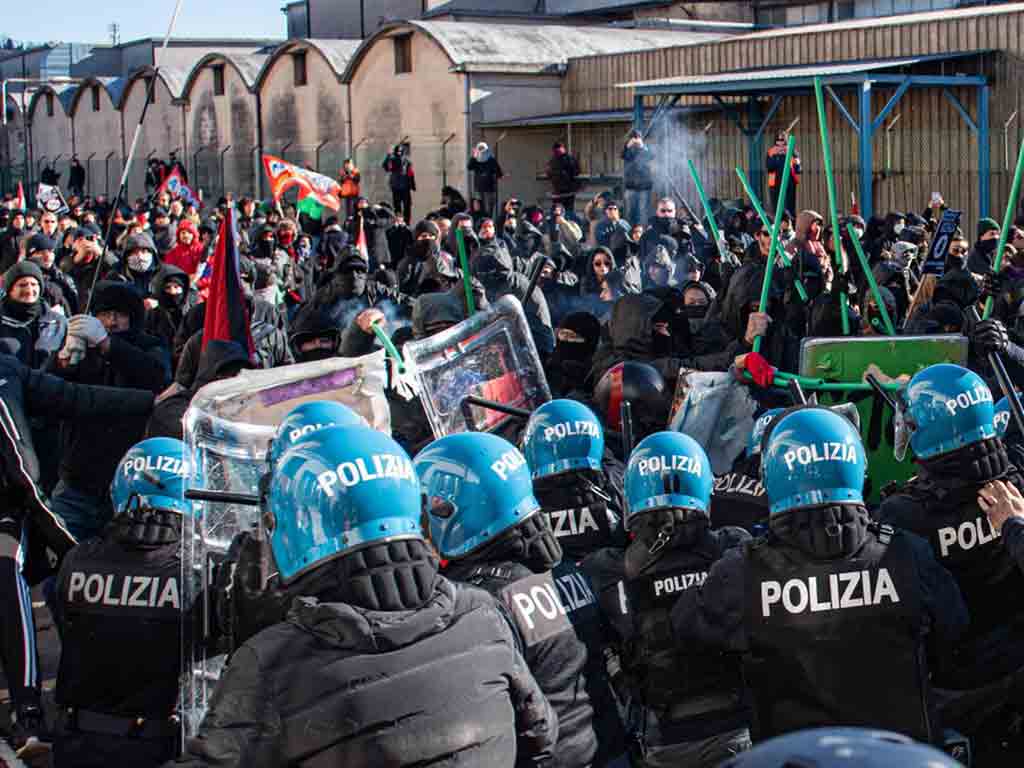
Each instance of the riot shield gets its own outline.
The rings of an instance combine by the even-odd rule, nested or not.
[[[211,384],[201,389],[193,398],[184,419],[185,440],[193,459],[192,487],[257,495],[260,476],[265,472],[265,454],[279,422],[293,407],[310,400],[331,400],[341,402],[359,412],[373,428],[390,434],[390,410],[384,393],[387,380],[384,351],[356,359],[333,359],[268,370],[242,372],[236,377]],[[219,645],[212,642],[218,633],[209,595],[216,571],[236,535],[247,530],[262,540],[259,509],[247,505],[201,502],[197,516],[187,519],[182,539],[183,673],[180,702],[185,736],[195,735],[225,659]]]
[[[509,416],[483,407],[472,406],[464,412],[462,405],[464,398],[470,395],[530,411],[552,398],[541,363],[520,302],[515,297],[505,296],[483,311],[443,332],[422,340],[408,342],[402,351],[408,371],[415,379],[422,403],[433,433],[436,438],[469,430],[468,413],[472,419],[472,428],[477,431],[493,430],[503,425]]]
[[[805,339],[802,345],[800,374],[832,382],[861,383],[866,374],[874,372],[884,379],[909,378],[922,369],[936,363],[966,364],[968,350],[968,338],[958,335],[935,335],[930,336],[832,338]],[[882,488],[891,481],[903,482],[915,473],[910,456],[898,462],[894,455],[894,414],[874,391],[818,391],[819,402],[823,405],[846,402],[855,404],[860,415],[861,433],[869,465],[865,497],[871,505],[878,503]]]

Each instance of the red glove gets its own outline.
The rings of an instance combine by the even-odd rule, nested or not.
[[[759,387],[766,388],[772,384],[776,370],[760,353],[754,352],[746,354],[744,363],[746,370],[749,371],[753,380]]]

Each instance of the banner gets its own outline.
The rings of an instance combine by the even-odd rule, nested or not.
[[[945,263],[951,242],[960,223],[961,211],[947,209],[943,212],[942,217],[938,225],[930,247],[927,259],[923,265],[922,274],[933,274],[941,278],[944,273]]]
[[[232,208],[229,215],[221,223],[218,241],[213,254],[209,292],[204,322],[203,349],[213,340],[233,341],[241,345],[253,357],[255,350],[250,328],[250,318],[240,280],[239,261],[236,234],[236,222],[237,210]]]
[[[36,197],[36,204],[44,211],[58,215],[62,214],[70,210],[62,194],[57,186],[49,185],[40,183],[37,188]],[[20,182],[19,185],[19,192],[23,195],[20,189]]]
[[[202,207],[201,199],[194,192],[184,181],[178,169],[174,168],[165,178],[154,194],[156,197],[163,192],[168,192],[174,198],[180,198],[188,204],[195,206],[198,209]]]
[[[340,186],[334,179],[287,162],[271,155],[263,155],[263,164],[270,181],[273,200],[278,201],[285,191],[294,186],[299,188],[298,197],[300,201],[312,195],[320,205],[337,211],[341,208],[340,193]]]

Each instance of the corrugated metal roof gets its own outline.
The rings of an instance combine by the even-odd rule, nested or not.
[[[492,121],[477,123],[478,127],[494,129],[507,128],[518,128],[554,126],[571,124],[632,123],[634,118],[633,110],[607,110],[572,113],[562,113]],[[718,105],[689,105],[681,107],[674,107],[669,112],[687,114],[719,110]],[[654,113],[655,109],[645,109],[648,118]]]
[[[699,75],[687,75],[617,84],[617,87],[638,89],[661,87],[678,87],[680,93],[695,93],[704,89],[712,89],[716,86],[729,86],[728,90],[740,91],[745,87],[769,89],[775,87],[781,87],[817,77],[828,78],[894,69],[930,62],[938,62],[974,56],[991,52],[987,50],[900,58],[835,62],[819,65],[741,70]]]
[[[536,74],[564,67],[570,58],[585,56],[655,49],[710,42],[727,36],[721,33],[663,29],[631,29],[550,25],[526,25],[418,20],[387,26],[365,42],[350,64],[344,80],[350,79],[362,53],[379,38],[393,33],[404,26],[419,29],[437,42],[451,59],[455,70]]]

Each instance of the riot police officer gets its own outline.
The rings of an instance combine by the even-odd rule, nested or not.
[[[712,568],[700,592],[684,592],[673,609],[672,622],[681,643],[696,643],[744,651],[744,675],[754,703],[753,735],[756,741],[808,727],[842,725],[888,728],[927,742],[940,736],[930,717],[928,660],[952,645],[967,623],[966,610],[955,583],[919,537],[872,523],[862,497],[867,463],[859,434],[847,419],[825,408],[806,406],[787,411],[771,424],[762,441],[763,480],[770,506],[769,534],[726,556]]]
[[[180,544],[184,516],[193,514],[192,503],[184,498],[185,482],[192,472],[185,444],[173,438],[152,438],[134,445],[120,461],[110,488],[114,518],[101,535],[77,545],[64,559],[57,581],[57,609],[63,641],[56,692],[60,725],[54,751],[56,768],[105,768],[110,765],[157,766],[174,757],[179,737],[175,712],[182,655],[180,650],[182,603]]]
[[[896,492],[884,499],[879,512],[881,522],[913,532],[928,540],[936,557],[956,579],[970,613],[970,627],[956,653],[956,661],[937,682],[945,688],[968,689],[988,684],[1024,666],[1024,582],[1024,573],[1013,560],[977,502],[978,491],[993,480],[1003,480],[1024,490],[1024,477],[1010,461],[1003,441],[995,434],[993,394],[978,374],[956,365],[942,364],[930,366],[914,375],[901,395],[897,449],[909,442],[919,468],[918,474]]]
[[[708,511],[713,479],[710,463],[701,445],[685,434],[661,431],[644,439],[631,454],[625,476],[626,527],[633,539],[626,549],[603,549],[585,560],[583,566],[597,588],[602,611],[618,637],[622,668],[631,697],[630,724],[644,766],[713,766],[749,746],[748,711],[741,701],[742,689],[739,660],[720,649],[706,649],[676,642],[670,622],[670,610],[680,594],[697,590],[715,561],[750,537],[739,527],[711,531]]]
[[[905,736],[897,733],[857,728],[821,728],[802,731],[777,737],[760,744],[748,752],[724,764],[720,768],[794,768],[798,766],[813,766],[817,768],[889,768],[962,768],[961,764],[935,748],[916,742]]]
[[[756,537],[766,532],[769,514],[767,497],[761,481],[761,441],[766,428],[785,410],[779,407],[765,411],[755,419],[745,452],[738,457],[729,472],[715,478],[711,506],[711,518],[714,527],[735,526],[743,528]]]
[[[218,598],[215,602],[219,614],[218,619],[229,649],[237,647],[264,628],[284,620],[293,598],[301,593],[302,581],[283,589],[278,577],[267,572],[266,564],[270,561],[266,542],[244,530],[233,538],[224,563],[218,570],[217,586]],[[261,494],[269,493],[270,482],[276,463],[287,450],[297,444],[312,439],[317,432],[331,426],[368,426],[363,418],[351,408],[335,401],[309,401],[294,407],[279,424],[267,451],[267,470],[260,482]]]
[[[1007,450],[1010,462],[1019,468],[1024,466],[1024,437],[1011,413],[1008,396],[1004,396],[995,404],[994,424],[997,436],[1001,438]]]
[[[518,652],[515,639],[492,598],[481,590],[453,583],[438,573],[438,561],[422,534],[419,484],[407,454],[393,439],[369,428],[334,426],[319,430],[313,439],[293,445],[278,460],[265,498],[263,516],[269,532],[271,553],[284,589],[303,579],[302,595],[293,601],[288,620],[261,631],[234,652],[214,692],[196,738],[189,741],[180,764],[191,766],[291,766],[319,764],[368,768],[386,765],[404,768],[461,761],[478,765],[511,765],[516,754],[543,762],[557,739],[558,721]]]
[[[599,610],[589,582],[570,560],[562,560],[562,551],[534,494],[526,459],[511,443],[487,433],[462,433],[441,438],[422,450],[414,462],[426,501],[432,541],[443,558],[449,560],[448,577],[487,589],[505,606],[531,670],[559,718],[559,737],[553,765],[566,767],[605,766],[625,754],[624,735],[604,669],[603,642]],[[530,762],[520,758],[515,765],[526,766]]]
[[[523,436],[523,452],[530,469],[535,494],[565,555],[577,563],[590,553],[602,547],[625,545],[625,539],[622,527],[622,465],[612,457],[605,457],[603,429],[594,412],[576,400],[558,399],[543,404],[532,413]]]

